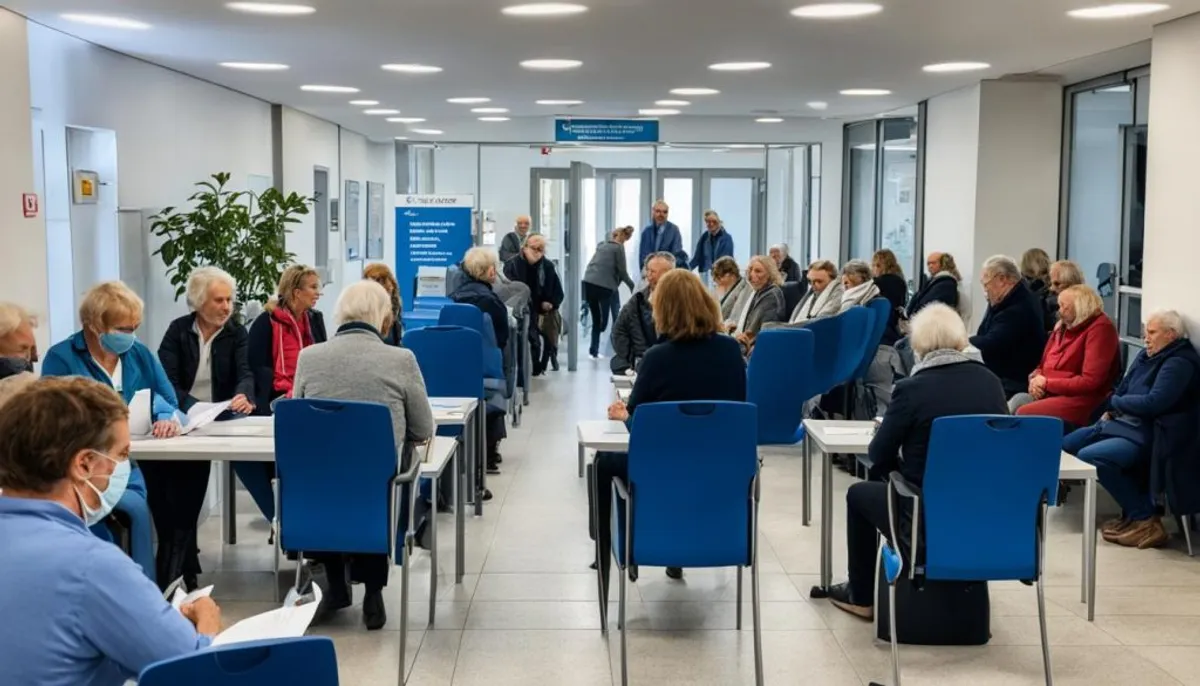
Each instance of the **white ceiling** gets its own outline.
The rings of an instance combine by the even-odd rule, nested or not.
[[[718,96],[691,97],[685,115],[727,116],[844,117],[873,116],[985,78],[1030,72],[1054,73],[1056,66],[1148,39],[1152,25],[1200,10],[1200,0],[1169,0],[1173,9],[1141,18],[1088,22],[1067,17],[1065,11],[1103,0],[876,0],[886,7],[881,14],[852,20],[820,21],[794,19],[788,12],[807,0],[572,0],[591,6],[587,13],[570,17],[534,19],[504,17],[499,9],[520,0],[291,0],[316,6],[316,14],[290,18],[257,16],[227,11],[222,0],[3,0],[6,6],[36,21],[90,41],[266,100],[300,109],[381,140],[404,134],[408,126],[361,114],[348,100],[369,99],[429,121],[421,126],[446,129],[447,140],[455,136],[446,124],[470,115],[470,105],[447,104],[449,97],[484,96],[516,117],[547,116],[563,109],[536,105],[538,99],[581,99],[587,102],[570,114],[631,116],[677,87],[706,86],[722,90]],[[145,21],[153,28],[143,31],[105,29],[66,22],[58,16],[65,12],[108,14]],[[582,69],[559,73],[530,72],[517,66],[521,59],[559,57],[583,60]],[[962,60],[990,62],[994,68],[984,72],[938,75],[922,73],[924,64]],[[750,60],[771,61],[773,69],[750,73],[715,73],[706,68],[711,62]],[[268,73],[236,72],[217,66],[220,61],[284,62],[289,71]],[[427,63],[445,68],[443,73],[417,76],[384,72],[381,63]],[[301,84],[335,84],[361,88],[357,95],[307,93],[299,90]],[[837,94],[844,88],[888,88],[894,95],[855,99]],[[830,109],[819,114],[804,105],[810,100],[828,101]]]

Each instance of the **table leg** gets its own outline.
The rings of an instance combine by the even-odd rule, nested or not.
[[[578,477],[583,479],[585,471],[585,453],[586,449],[582,443],[579,443],[578,448]]]
[[[484,512],[484,504],[483,495],[486,489],[486,472],[484,465],[486,458],[486,406],[482,398],[477,406],[475,421],[476,425],[475,434],[475,451],[476,458],[474,464],[475,471],[478,481],[475,504],[475,516],[483,517]]]
[[[233,462],[224,460],[221,464],[222,502],[222,532],[225,543],[231,545],[236,544],[237,540],[236,503],[236,480],[233,469]]]
[[[811,463],[812,459],[810,443],[806,434],[802,442],[802,495],[803,499],[802,522],[802,526],[807,527],[811,525],[812,509],[812,482]]]
[[[474,413],[464,419],[462,442],[464,454],[464,462],[466,493],[466,499],[469,504],[474,504],[477,496],[474,467],[476,458],[474,436],[475,426]]]
[[[832,497],[832,457],[830,453],[822,451],[821,456],[822,462],[821,533],[821,552],[820,581],[822,589],[827,591],[832,583],[832,512],[833,508]]]
[[[463,582],[465,563],[465,514],[466,508],[464,500],[465,483],[464,485],[465,473],[464,447],[460,445],[456,450],[454,458],[455,465],[454,492],[456,527],[456,585]]]
[[[1096,521],[1096,479],[1086,479],[1085,486],[1083,536],[1084,554],[1083,601],[1087,603],[1088,611],[1088,621],[1094,621],[1096,582],[1097,530]]]
[[[435,626],[436,603],[438,587],[438,540],[437,503],[439,491],[439,478],[437,474],[433,474],[431,478],[431,489],[433,505],[430,512],[430,545],[431,561],[428,628],[432,630]],[[405,598],[405,603],[409,599]]]

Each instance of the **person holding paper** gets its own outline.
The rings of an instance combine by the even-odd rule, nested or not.
[[[202,267],[192,272],[186,287],[187,302],[193,312],[170,323],[158,350],[159,359],[180,401],[180,409],[187,412],[199,403],[230,402],[229,411],[243,415],[251,414],[256,409],[251,399],[255,394],[254,378],[247,359],[247,331],[232,319],[236,283],[228,273],[215,267]],[[195,590],[200,569],[196,544],[197,523],[209,483],[211,463],[206,461],[160,461],[144,463],[142,469],[147,483],[148,501],[158,536],[155,573],[162,588],[182,575],[187,590]]]
[[[42,376],[83,376],[112,387],[129,403],[138,391],[148,389],[152,397],[152,435],[157,438],[169,438],[178,434],[179,425],[175,418],[178,406],[175,391],[161,364],[149,348],[139,341],[134,333],[141,325],[144,306],[139,296],[120,281],[98,284],[85,294],[79,310],[81,330],[49,349],[42,366]],[[131,470],[129,486],[114,510],[128,520],[132,556],[152,581],[156,578],[151,518],[147,500],[147,488],[141,471],[135,464]],[[95,534],[110,541],[115,540],[107,526],[98,523],[92,529]]]
[[[0,413],[0,539],[4,542],[0,563],[0,664],[3,683],[49,686],[120,686],[150,664],[206,648],[220,629],[220,610],[210,598],[201,598],[175,609],[134,563],[113,546],[92,536],[86,527],[100,522],[121,498],[131,474],[128,410],[121,396],[105,384],[83,378],[43,378],[11,397]]]

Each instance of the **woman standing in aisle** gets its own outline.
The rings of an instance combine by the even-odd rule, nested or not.
[[[613,297],[617,294],[620,284],[624,283],[633,292],[635,285],[627,271],[626,257],[624,244],[633,236],[633,226],[626,226],[614,230],[609,240],[599,244],[586,269],[582,285],[584,299],[588,307],[591,320],[591,337],[589,354],[592,359],[599,359],[599,344],[601,334],[607,329],[611,302]]]

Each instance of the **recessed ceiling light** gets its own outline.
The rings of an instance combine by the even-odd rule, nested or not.
[[[840,91],[840,94],[846,96],[882,96],[891,95],[891,91],[886,89],[864,88],[853,88]]]
[[[828,107],[828,103],[823,101],[813,101],[806,103],[807,107],[816,110],[826,110]]]
[[[683,96],[693,96],[714,95],[719,94],[719,90],[711,88],[697,87],[685,87],[683,88],[676,88],[671,90],[670,93]]]
[[[380,66],[384,70],[394,72],[412,74],[429,74],[443,72],[442,68],[437,66],[421,64],[401,63],[399,64],[385,64]]]
[[[496,107],[478,107],[471,109],[471,112],[479,114],[503,114],[509,112],[508,108]]]
[[[400,113],[400,111],[396,109],[390,109],[382,108],[380,109],[369,109],[363,110],[363,114],[376,116],[383,115],[395,115]]]
[[[380,105],[379,101],[375,100],[353,100],[348,103],[354,106],[371,106]]]
[[[444,133],[443,131],[438,129],[424,128],[416,128],[411,130],[411,132],[416,134],[423,135],[440,135]]]
[[[771,67],[771,63],[762,61],[749,61],[747,62],[734,62],[716,63],[709,66],[709,70],[720,71],[729,71],[733,72],[752,71],[767,69]]]
[[[549,2],[542,2],[510,6],[502,9],[502,13],[510,16],[533,17],[561,16],[578,14],[586,12],[588,8],[583,5],[569,3]]]
[[[991,65],[984,62],[978,62],[966,61],[964,62],[951,62],[932,64],[923,67],[923,71],[930,73],[949,73],[983,70],[989,69]]]
[[[1066,13],[1070,16],[1075,18],[1092,19],[1114,19],[1141,16],[1162,11],[1169,9],[1169,4],[1136,2],[1134,3],[1118,3],[1071,10]]]
[[[106,28],[136,30],[146,30],[151,28],[150,24],[141,21],[120,17],[101,15],[68,13],[61,15],[61,18],[68,21]]]
[[[259,14],[287,16],[294,16],[311,14],[315,12],[316,8],[306,5],[257,2],[228,2],[225,7],[235,11]]]
[[[814,19],[827,19],[860,17],[878,13],[884,10],[882,6],[874,3],[856,2],[844,2],[840,3],[826,3],[805,5],[792,10],[791,14],[796,17]]]
[[[477,119],[482,122],[503,122],[510,121],[510,117],[498,116],[484,116]]]
[[[487,97],[454,97],[447,99],[447,102],[453,104],[479,104],[491,102],[491,99]]]
[[[665,99],[663,100],[657,100],[654,105],[666,107],[676,107],[689,106],[692,102],[684,100],[679,100]]]
[[[585,102],[581,100],[565,99],[544,99],[536,101],[536,104],[546,106],[574,106],[581,105]]]
[[[301,90],[310,92],[329,93],[355,93],[359,92],[359,88],[331,85],[302,85]]]
[[[758,123],[782,123],[784,120],[778,117],[761,117],[754,120]]]
[[[648,116],[667,116],[680,114],[680,110],[676,109],[662,108],[644,108],[639,110],[639,115]]]
[[[426,118],[414,117],[389,117],[386,121],[394,123],[413,124],[426,122]]]
[[[277,63],[236,62],[221,62],[220,66],[230,69],[252,71],[278,71],[290,69],[288,65]]]
[[[520,65],[524,68],[532,70],[553,71],[558,71],[575,69],[582,66],[582,62],[578,60],[554,58],[539,58],[521,61]]]

